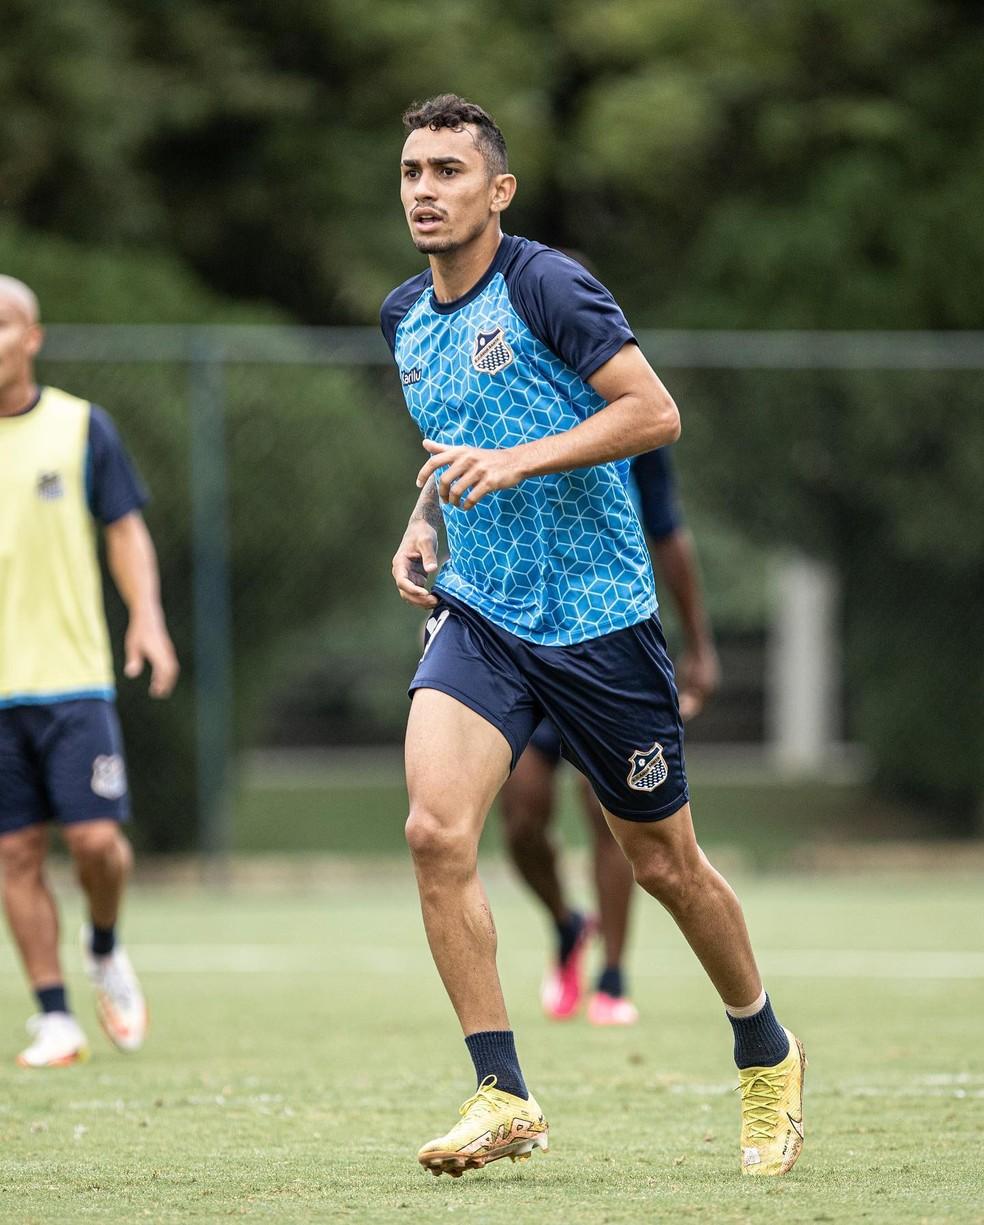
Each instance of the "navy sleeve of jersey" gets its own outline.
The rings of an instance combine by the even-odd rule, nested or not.
[[[634,342],[635,338],[620,308],[609,291],[578,262],[550,248],[541,247],[508,277],[510,301],[536,337],[586,380],[627,343]]]
[[[430,283],[430,273],[425,271],[400,285],[387,296],[380,309],[380,326],[391,352],[395,352],[395,337],[399,325],[413,304]]]
[[[88,505],[93,516],[104,525],[111,524],[130,512],[141,509],[148,502],[148,493],[125,449],[114,424],[108,414],[94,404],[90,412],[86,466],[86,489]]]
[[[670,535],[681,526],[682,518],[676,494],[676,484],[671,463],[665,447],[633,457],[630,468],[631,478],[636,487],[641,520],[648,537],[658,541]]]

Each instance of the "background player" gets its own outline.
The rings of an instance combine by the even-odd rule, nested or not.
[[[179,670],[160,604],[156,552],[139,510],[147,498],[109,418],[100,408],[55,389],[36,386],[33,364],[42,342],[37,300],[27,285],[0,275],[0,862],[5,913],[42,1012],[28,1023],[33,1040],[17,1059],[24,1067],[63,1066],[87,1057],[86,1037],[69,1007],[59,958],[57,909],[44,872],[50,819],[58,821],[88,903],[90,921],[83,933],[83,954],[104,1029],[120,1050],[137,1050],[145,1036],[147,1007],[129,959],[117,940],[116,925],[133,854],[118,825],[129,817],[126,775],[114,697],[111,655],[104,613],[93,519],[104,525],[108,567],[130,613],[125,642],[125,675],[135,677],[150,663],[152,697],[168,696]]]
[[[556,801],[555,773],[561,758],[561,740],[549,720],[541,722],[498,796],[507,846],[520,875],[543,904],[556,926],[557,957],[544,983],[541,998],[546,1015],[559,1021],[574,1016],[583,1001],[583,956],[595,923],[569,904],[560,875],[557,852],[549,832]],[[630,491],[639,514],[663,589],[668,589],[678,615],[684,645],[676,670],[681,714],[685,721],[697,714],[718,685],[719,668],[691,539],[682,522],[668,450],[656,450],[633,458],[630,469]],[[631,866],[614,840],[598,800],[582,776],[578,775],[578,789],[592,844],[592,864],[597,906],[597,924],[605,959],[588,1007],[588,1019],[596,1025],[629,1025],[638,1019],[637,1009],[627,996],[623,959],[634,881]]]
[[[762,985],[737,897],[697,847],[691,820],[676,692],[658,623],[652,573],[642,531],[626,491],[627,457],[673,442],[679,433],[678,409],[645,359],[612,296],[578,264],[542,245],[501,234],[500,217],[516,192],[501,132],[484,110],[445,95],[405,115],[401,198],[415,246],[428,255],[429,269],[395,289],[383,304],[380,321],[400,371],[404,394],[430,456],[417,475],[420,496],[392,564],[401,597],[432,611],[424,653],[414,678],[405,749],[410,810],[407,827],[428,941],[475,1066],[478,1087],[449,1132],[422,1146],[417,1159],[435,1173],[452,1173],[546,1146],[547,1124],[522,1075],[496,969],[496,931],[477,871],[478,840],[490,805],[544,715],[556,724],[567,752],[592,783],[638,882],[670,911],[723,999],[732,1024],[742,1091],[742,1170],[754,1174],[786,1172],[798,1156],[802,1139],[802,1047],[777,1021]],[[451,554],[431,594],[424,582],[436,569],[438,526],[443,518]]]

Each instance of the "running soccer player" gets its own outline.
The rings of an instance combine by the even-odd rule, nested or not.
[[[556,932],[556,955],[542,986],[541,1002],[546,1015],[555,1021],[571,1018],[580,1010],[584,997],[584,961],[589,939],[596,929],[603,945],[604,963],[586,1007],[588,1020],[597,1026],[627,1026],[638,1021],[638,1010],[628,996],[623,960],[634,882],[631,866],[616,844],[599,803],[583,776],[578,775],[578,790],[592,845],[592,869],[597,905],[597,921],[572,907],[566,895],[550,830],[556,799],[556,772],[562,756],[561,740],[551,721],[543,719],[498,796],[506,844],[519,873],[551,917]],[[629,491],[639,515],[662,586],[668,589],[678,615],[684,646],[677,671],[681,715],[685,721],[697,714],[718,683],[719,669],[691,539],[683,524],[667,448],[634,457],[630,464]]]
[[[103,524],[109,568],[130,613],[125,642],[125,675],[136,678],[149,661],[151,696],[166,697],[177,679],[178,665],[161,610],[155,550],[140,511],[147,497],[107,414],[90,403],[34,381],[34,359],[43,341],[36,295],[22,282],[0,275],[0,864],[5,912],[41,1012],[27,1023],[33,1039],[17,1058],[24,1067],[62,1067],[87,1058],[87,1038],[68,1004],[59,956],[57,908],[44,873],[51,820],[57,820],[87,900],[90,920],[82,932],[83,960],[95,991],[98,1016],[109,1038],[123,1051],[137,1050],[144,1040],[148,1018],[142,990],[117,935],[117,920],[133,854],[119,827],[129,816],[126,774],[114,699],[113,677],[93,522]]]
[[[410,811],[406,827],[430,949],[465,1036],[478,1084],[450,1131],[422,1146],[417,1159],[434,1173],[456,1175],[503,1157],[524,1158],[547,1145],[547,1123],[522,1074],[496,968],[496,931],[477,871],[478,841],[488,809],[543,716],[555,723],[569,759],[587,776],[639,883],[669,910],[714,984],[731,1019],[742,1094],[741,1169],[750,1174],[778,1174],[791,1168],[802,1146],[802,1047],[777,1020],[762,986],[739,903],[696,844],[690,811],[676,690],[658,621],[652,571],[641,528],[625,488],[626,458],[673,442],[680,432],[677,407],[645,359],[612,295],[580,265],[543,245],[501,233],[500,218],[516,192],[501,132],[485,110],[446,94],[405,113],[401,200],[413,240],[430,267],[394,290],[382,305],[381,323],[429,457],[417,474],[419,497],[391,567],[401,598],[430,612],[424,652],[413,680],[405,752]],[[443,520],[450,557],[429,592]]]

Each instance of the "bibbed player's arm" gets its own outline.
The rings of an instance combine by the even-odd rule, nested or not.
[[[392,562],[392,574],[400,595],[408,603],[427,608],[435,606],[438,600],[427,590],[426,581],[436,573],[438,566],[437,558],[440,528],[442,520],[435,481],[427,481],[412,512],[403,538]]]
[[[440,499],[467,510],[492,491],[512,487],[528,477],[578,469],[625,458],[675,442],[680,436],[680,417],[674,401],[637,346],[629,342],[587,380],[606,401],[606,407],[569,430],[510,448],[492,449],[447,445],[425,439],[423,445],[432,455],[417,475],[417,486],[427,491],[434,471],[446,466],[437,485]]]

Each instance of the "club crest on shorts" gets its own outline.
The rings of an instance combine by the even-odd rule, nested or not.
[[[108,800],[116,800],[125,796],[127,789],[127,781],[125,767],[122,757],[118,754],[97,756],[93,761],[91,787],[94,794]]]
[[[478,331],[472,356],[472,365],[479,372],[493,375],[498,373],[514,361],[514,355],[505,338],[502,327],[486,332]]]
[[[649,792],[653,791],[665,782],[670,771],[663,755],[663,746],[656,741],[649,749],[637,749],[629,757],[629,769],[627,780],[629,787],[638,791]]]

